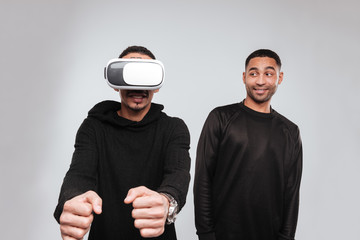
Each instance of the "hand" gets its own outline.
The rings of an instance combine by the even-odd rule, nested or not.
[[[166,197],[143,186],[140,187],[133,188],[128,191],[128,194],[124,201],[127,205],[128,204],[132,203],[133,207],[132,216],[135,220],[133,225],[140,230],[141,236],[147,238],[160,236],[164,231],[165,222],[167,217],[169,206],[169,202]]]
[[[62,213],[60,217],[60,227],[61,235],[63,240],[69,240],[82,239],[89,230],[91,224],[93,220],[93,216],[92,211],[99,215],[102,211],[102,199],[93,191],[89,191],[85,193],[77,196],[65,202]]]

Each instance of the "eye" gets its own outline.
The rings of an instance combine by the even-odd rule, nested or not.
[[[257,76],[257,73],[255,72],[250,72],[249,75],[252,76]]]
[[[275,74],[271,72],[268,72],[264,74],[267,75],[265,76],[271,77]]]

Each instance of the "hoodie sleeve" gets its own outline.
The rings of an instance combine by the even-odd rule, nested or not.
[[[97,179],[97,168],[98,162],[97,158],[98,154],[97,152],[95,132],[93,128],[89,119],[85,119],[78,131],[76,136],[75,145],[75,149],[73,155],[71,164],[69,169],[63,181],[58,201],[54,214],[55,219],[59,222],[60,216],[63,210],[64,203],[68,200],[89,190],[93,190],[95,191]]]
[[[163,180],[160,186],[157,190],[159,192],[164,192],[169,194],[174,197],[177,202],[179,206],[179,212],[185,204],[190,180],[190,158],[189,154],[190,144],[190,136],[189,131],[185,123],[181,119],[175,118],[175,126],[170,133],[170,138],[169,142],[166,147],[165,151],[164,174]]]

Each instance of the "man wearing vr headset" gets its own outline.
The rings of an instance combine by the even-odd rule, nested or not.
[[[190,138],[188,128],[181,119],[167,116],[163,111],[163,105],[152,103],[153,96],[158,90],[148,90],[145,86],[143,90],[115,89],[120,92],[121,103],[113,101],[104,101],[94,106],[80,127],[76,136],[75,149],[70,167],[64,179],[59,198],[59,202],[54,213],[55,218],[60,224],[61,235],[64,240],[73,239],[82,239],[90,229],[89,239],[141,239],[145,238],[162,239],[176,239],[174,224],[175,217],[185,203],[190,177],[190,163],[189,150]],[[146,48],[138,46],[133,46],[124,50],[120,57],[124,59],[155,59],[154,55]]]
[[[299,130],[297,126],[271,108],[270,102],[283,78],[280,58],[275,52],[265,49],[261,49],[250,54],[246,60],[243,80],[248,95],[242,102],[216,108],[210,113],[205,123],[198,143],[194,186],[195,220],[199,240],[226,240],[235,239],[258,240],[287,240],[294,239],[297,222],[299,201],[299,191],[302,168],[302,146]]]

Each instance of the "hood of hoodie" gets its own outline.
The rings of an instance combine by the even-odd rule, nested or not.
[[[165,114],[162,111],[164,107],[160,104],[152,103],[149,112],[145,116],[140,122],[132,121],[128,119],[119,116],[117,113],[118,110],[121,109],[121,102],[112,101],[108,100],[109,101],[104,101],[97,104],[88,112],[88,118],[94,118],[102,122],[105,122],[116,126],[129,127],[134,126],[138,127],[147,125],[159,119],[161,114]]]

